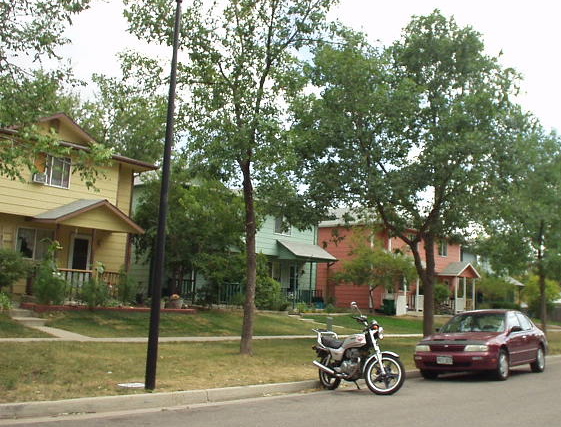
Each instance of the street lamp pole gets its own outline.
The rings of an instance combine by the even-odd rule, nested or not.
[[[160,303],[162,288],[162,282],[165,275],[164,261],[165,257],[165,235],[168,207],[171,154],[173,142],[174,122],[174,112],[176,85],[177,63],[177,55],[179,40],[182,0],[176,0],[176,5],[173,46],[167,114],[161,187],[155,257],[154,271],[152,284],[150,320],[146,367],[145,390],[154,390],[155,386],[158,347],[160,315]]]

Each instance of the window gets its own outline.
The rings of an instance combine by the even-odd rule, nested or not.
[[[44,240],[47,239],[53,240],[54,236],[54,231],[50,230],[27,228],[19,228],[17,234],[17,244],[16,251],[20,252],[24,258],[37,260],[41,260],[45,258],[50,242]]]
[[[522,329],[527,331],[532,329],[533,326],[531,322],[524,314],[520,313],[516,313],[517,316],[519,321],[522,328]]]
[[[448,254],[448,244],[446,240],[445,239],[441,239],[439,242],[438,247],[438,254],[441,256],[446,257]]]
[[[275,228],[274,232],[277,234],[281,234],[289,236],[291,235],[291,232],[290,225],[287,224],[285,218],[281,217],[276,217],[275,220]]]
[[[46,161],[45,170],[46,180],[46,184],[52,186],[64,188],[69,188],[69,184],[71,167],[71,158],[58,158],[48,155]]]

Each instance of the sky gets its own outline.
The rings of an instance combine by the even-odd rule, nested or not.
[[[401,0],[341,0],[330,16],[349,26],[366,33],[371,41],[387,45],[398,39],[413,15],[427,15],[437,8],[446,16],[453,16],[460,26],[469,25],[481,34],[488,54],[497,56],[502,52],[500,62],[505,67],[512,67],[523,75],[522,92],[518,100],[525,110],[532,112],[539,119],[546,129],[561,131],[561,115],[557,105],[561,97],[561,85],[559,81],[561,58],[558,47],[561,40],[561,26],[559,22],[561,14],[561,3],[556,0]],[[165,59],[171,58],[171,47],[168,53],[161,48],[141,46],[136,39],[126,33],[127,23],[123,17],[121,0],[96,0],[92,8],[76,17],[72,26],[65,35],[73,41],[61,53],[70,59],[78,77],[87,80],[94,72],[116,76],[120,72],[116,54],[127,48],[154,53]],[[175,1],[169,0],[171,9],[175,9]],[[183,0],[186,6],[190,0]]]

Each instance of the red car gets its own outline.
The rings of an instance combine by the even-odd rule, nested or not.
[[[548,345],[544,333],[523,313],[513,310],[476,310],[459,314],[450,319],[438,332],[425,338],[416,345],[414,357],[415,363],[422,376],[427,379],[434,379],[441,373],[468,371],[491,371],[498,380],[507,380],[510,367],[529,364],[533,372],[542,372],[545,368],[545,356]]]

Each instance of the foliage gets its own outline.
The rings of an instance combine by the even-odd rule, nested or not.
[[[36,274],[33,286],[33,293],[40,304],[55,305],[59,305],[64,302],[66,295],[66,288],[67,284],[65,279],[59,272],[56,264],[55,255],[55,251],[62,249],[58,241],[47,239],[49,244],[44,258],[37,267]]]
[[[29,269],[29,265],[27,263],[18,252],[5,248],[0,248],[0,290],[5,287],[7,288],[12,286],[17,280],[25,276]]]
[[[277,189],[288,189],[287,194],[294,194],[287,165],[293,157],[284,143],[286,120],[285,100],[292,98],[302,89],[304,81],[297,74],[297,52],[311,44],[325,24],[325,14],[335,0],[232,0],[224,2],[212,2],[209,8],[204,0],[195,0],[186,9],[183,21],[182,43],[189,52],[189,62],[179,63],[178,92],[188,91],[190,101],[180,107],[187,118],[188,148],[186,152],[194,164],[228,182],[241,182],[245,207],[245,219],[247,280],[244,324],[240,349],[241,353],[250,354],[255,302],[256,275],[255,238],[256,229],[255,185],[277,183]],[[165,2],[149,0],[125,0],[126,14],[132,33],[151,42],[171,44],[171,12]]]
[[[441,304],[446,301],[450,298],[450,289],[448,285],[441,283],[437,283],[434,288],[434,299],[436,304]]]
[[[138,286],[132,277],[131,278],[123,268],[119,272],[119,277],[117,285],[117,295],[120,301],[124,304],[129,304],[135,301]]]
[[[483,295],[484,301],[512,301],[513,291],[514,285],[503,278],[498,276],[485,274],[477,283],[477,288]]]
[[[180,170],[180,164],[176,163],[169,191],[169,217],[167,223],[166,250],[166,268],[176,283],[193,270],[201,270],[206,278],[217,285],[223,282],[238,282],[234,273],[228,259],[230,251],[243,249],[241,237],[243,233],[243,212],[241,198],[218,182],[193,178],[188,171]],[[135,237],[135,245],[138,255],[144,254],[151,258],[155,250],[158,220],[160,180],[146,182],[140,189],[141,193],[134,217],[138,224],[145,229],[147,233]],[[178,289],[171,289],[170,292],[178,292]]]
[[[92,309],[98,306],[104,306],[110,299],[110,290],[108,284],[102,280],[102,275],[104,271],[104,267],[99,264],[89,280],[83,284],[80,294],[80,299],[85,302],[88,308]]]
[[[531,275],[524,283],[526,285],[522,293],[523,300],[528,304],[529,311],[534,315],[539,315],[541,308],[540,309],[541,301],[541,293],[539,281],[539,277],[536,275]],[[545,285],[545,292],[546,306],[549,311],[553,308],[553,302],[558,299],[561,293],[561,288],[558,282],[551,280],[546,280]]]
[[[416,277],[416,271],[411,257],[398,252],[391,253],[385,250],[380,246],[380,242],[376,242],[371,246],[363,234],[359,236],[355,237],[351,245],[350,259],[343,261],[342,269],[333,275],[333,279],[337,282],[350,283],[358,285],[368,285],[374,288],[382,286],[390,290],[404,279],[410,283],[414,281]]]
[[[12,307],[12,303],[10,298],[9,295],[5,294],[4,292],[0,292],[0,311],[6,310],[10,310]]]
[[[128,157],[153,163],[161,159],[163,151],[163,143],[165,134],[167,98],[161,87],[163,80],[162,69],[155,60],[147,60],[129,52],[120,56],[123,77],[119,79],[96,74],[92,78],[97,87],[95,100],[84,103],[80,113],[80,122],[100,143],[112,148],[118,153]]]
[[[267,259],[265,255],[259,253],[258,259],[255,301],[255,305],[259,309],[281,311],[285,310],[288,306],[288,302],[283,293],[281,284],[269,276],[268,270]]]
[[[517,75],[511,68],[502,68],[496,58],[486,56],[480,34],[469,27],[461,27],[453,20],[435,11],[427,16],[415,17],[403,31],[401,39],[386,49],[376,49],[369,45],[363,35],[341,30],[333,36],[339,43],[317,45],[312,63],[307,71],[313,84],[321,90],[320,95],[309,95],[293,106],[297,122],[294,134],[299,145],[303,162],[301,168],[308,186],[308,196],[318,204],[332,207],[343,202],[375,211],[385,228],[408,244],[414,257],[418,274],[425,291],[425,335],[432,333],[435,273],[435,243],[437,239],[465,231],[487,214],[489,200],[500,195],[518,173],[518,166],[523,159],[528,119],[511,100],[517,91]],[[420,259],[419,242],[424,242],[425,259]]]

